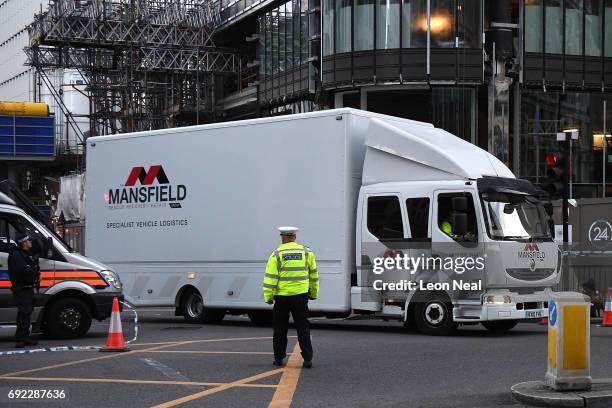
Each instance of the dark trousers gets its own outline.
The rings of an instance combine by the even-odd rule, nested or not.
[[[31,317],[34,299],[34,289],[31,287],[27,288],[13,289],[13,294],[18,311],[16,321],[17,327],[15,336],[17,340],[22,340],[28,338],[30,333]]]
[[[308,317],[308,295],[305,294],[290,296],[274,296],[273,321],[274,326],[273,335],[273,340],[274,356],[276,360],[280,360],[286,357],[287,339],[289,320],[289,315],[291,312],[296,328],[302,357],[306,361],[311,361],[313,356]]]

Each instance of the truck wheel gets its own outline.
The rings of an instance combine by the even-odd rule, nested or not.
[[[248,316],[251,321],[254,325],[261,326],[270,326],[273,322],[273,313],[270,311],[252,311],[248,312]]]
[[[420,332],[429,335],[448,335],[454,332],[458,325],[453,321],[452,304],[447,296],[435,293],[427,294],[423,299],[418,299],[415,308],[415,323]]]
[[[497,334],[506,332],[512,329],[518,324],[518,320],[502,320],[498,321],[490,321],[482,322],[482,325],[489,331],[493,333],[497,333]]]
[[[182,313],[186,321],[192,323],[210,323],[208,324],[218,323],[222,321],[225,315],[225,310],[219,309],[213,309],[204,307],[203,300],[201,294],[194,290],[190,290],[183,295],[181,303],[181,307]]]
[[[83,300],[76,298],[61,298],[51,303],[46,309],[43,325],[43,330],[49,337],[57,339],[71,339],[81,337],[87,333],[91,325],[92,319],[92,314],[90,308]]]

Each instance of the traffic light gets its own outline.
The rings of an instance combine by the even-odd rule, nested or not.
[[[552,196],[560,198],[564,198],[568,183],[567,172],[567,160],[564,154],[560,152],[555,153],[546,153],[546,180],[542,187]]]

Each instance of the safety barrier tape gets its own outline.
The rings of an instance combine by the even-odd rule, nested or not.
[[[55,347],[49,347],[33,349],[21,350],[15,350],[0,352],[0,356],[28,354],[47,352],[69,351],[72,350],[97,350],[102,348],[102,346],[59,346]],[[138,334],[138,315],[134,306],[127,302],[121,301],[121,303],[129,309],[133,314],[134,330],[134,334],[133,338],[125,342],[127,345],[137,340]]]

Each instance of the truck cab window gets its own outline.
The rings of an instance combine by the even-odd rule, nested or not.
[[[430,200],[428,197],[421,197],[417,198],[410,198],[406,200],[406,206],[410,228],[411,236],[411,240],[421,242],[428,241],[429,210]]]
[[[398,197],[394,196],[377,196],[368,198],[367,223],[368,229],[374,236],[380,240],[399,240],[403,239],[404,235],[402,218],[400,204]]]
[[[444,193],[438,195],[438,216],[437,223],[440,230],[457,242],[477,242],[477,232],[478,234],[476,215],[472,194],[468,193]],[[467,222],[465,234],[461,234],[453,224],[453,213],[466,213]],[[466,208],[453,208],[453,198],[458,197],[466,197]]]

